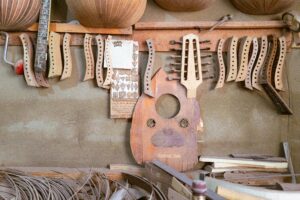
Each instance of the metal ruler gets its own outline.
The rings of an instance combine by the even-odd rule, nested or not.
[[[39,23],[38,33],[37,38],[36,52],[35,57],[35,62],[34,66],[35,72],[46,72],[47,67],[47,50],[49,31],[50,20],[51,10],[51,0],[42,0],[42,4],[40,12]]]

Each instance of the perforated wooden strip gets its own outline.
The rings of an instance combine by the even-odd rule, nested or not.
[[[224,45],[225,43],[225,39],[220,39],[218,45],[217,54],[218,58],[219,74],[218,80],[217,84],[215,88],[217,89],[218,88],[222,88],[224,85],[226,73],[226,69],[224,61],[223,52]]]
[[[237,75],[237,55],[238,43],[238,39],[237,37],[233,37],[229,39],[228,51],[227,56],[227,77],[226,81],[228,82],[233,81],[236,79]]]
[[[24,75],[27,85],[33,87],[39,87],[39,86],[35,78],[33,67],[33,48],[32,43],[29,36],[26,34],[24,33],[19,36],[22,42],[24,54]]]
[[[239,50],[239,69],[238,74],[236,80],[236,82],[244,81],[245,80],[247,76],[248,66],[249,56],[252,39],[251,37],[244,37],[241,42]]]
[[[111,84],[113,72],[111,61],[110,48],[110,41],[112,37],[110,36],[108,36],[108,37],[105,44],[105,59],[107,63],[106,62],[107,66],[107,71],[105,80],[103,84],[103,86],[110,86]]]
[[[185,86],[187,89],[187,97],[190,98],[196,98],[197,93],[197,89],[203,81],[202,74],[202,67],[200,50],[199,37],[198,36],[193,34],[190,34],[183,37],[182,55],[181,72],[181,84]]]
[[[97,54],[96,71],[96,79],[98,87],[103,87],[103,81],[104,83],[103,76],[103,69],[104,51],[104,41],[101,35],[97,35],[96,38],[97,50]]]
[[[95,64],[93,52],[92,47],[92,39],[93,39],[92,35],[88,34],[85,34],[84,41],[84,49],[86,65],[85,75],[84,77],[84,81],[91,80],[89,79],[94,79],[95,73]]]
[[[47,79],[46,78],[45,73],[43,72],[35,72],[35,74],[36,80],[39,86],[47,88],[50,87],[50,86]]]
[[[72,64],[72,59],[70,46],[71,36],[72,38],[71,34],[67,33],[64,35],[63,42],[63,49],[64,65],[63,74],[62,72],[61,80],[64,80],[70,77],[71,77],[73,65]]]
[[[286,56],[287,50],[286,38],[283,36],[279,38],[279,50],[278,61],[276,66],[274,78],[275,84],[275,88],[282,91],[284,90],[283,81],[283,71],[285,63]]]
[[[155,55],[154,43],[153,42],[151,39],[146,40],[149,52],[148,61],[144,77],[144,93],[148,95],[149,96],[153,97],[153,92],[151,86],[151,80],[153,71]]]
[[[258,57],[259,47],[258,39],[255,36],[253,39],[252,50],[252,54],[249,62],[248,67],[245,83],[245,87],[251,90],[253,90],[252,83],[252,72]]]
[[[49,72],[48,74],[48,78],[52,78],[54,77],[61,76],[62,72],[62,60],[60,44],[60,34],[54,32],[50,32],[49,45],[50,64]]]
[[[268,41],[267,36],[263,36],[261,39],[260,52],[257,62],[253,70],[252,77],[252,86],[256,89],[262,91],[262,88],[259,82],[259,77],[261,69],[263,66],[266,59],[268,48]]]

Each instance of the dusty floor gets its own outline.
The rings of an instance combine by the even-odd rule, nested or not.
[[[83,48],[73,48],[72,53],[75,59],[73,61],[76,68],[71,79],[61,82],[51,81],[53,88],[45,90],[33,89],[25,86],[23,78],[14,76],[10,68],[4,64],[1,57],[0,71],[0,165],[5,166],[41,166],[82,167],[101,167],[111,163],[135,163],[132,157],[129,145],[129,139],[130,121],[124,120],[108,120],[109,97],[106,91],[96,88],[93,82],[81,82],[83,74]],[[295,114],[290,117],[278,115],[269,100],[263,95],[243,89],[235,83],[227,84],[223,89],[211,91],[204,87],[199,98],[203,118],[205,125],[205,130],[202,136],[203,141],[199,146],[199,153],[209,155],[219,155],[231,153],[265,153],[277,155],[280,151],[280,142],[288,140],[291,145],[295,168],[300,172],[300,85],[299,50],[295,50],[289,55],[288,68],[288,83],[290,94],[290,102]],[[142,21],[182,21],[215,20],[228,13],[234,14],[236,20],[256,20],[273,19],[279,16],[251,16],[241,13],[232,6],[228,0],[219,0],[210,8],[202,12],[186,13],[173,13],[162,10],[151,0],[149,0],[147,9]],[[16,47],[9,52],[9,57],[15,60],[23,55],[21,49]],[[164,55],[157,55],[156,67],[165,66]],[[141,67],[143,72],[145,66],[146,56],[141,55]],[[293,7],[300,12],[300,2]],[[4,50],[0,48],[0,56]]]

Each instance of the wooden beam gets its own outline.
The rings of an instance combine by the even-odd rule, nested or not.
[[[133,33],[132,28],[133,27],[123,28],[99,28],[85,27],[79,24],[58,23],[51,23],[50,26],[50,31],[56,32],[59,33],[79,33],[83,34],[87,33],[92,34],[101,34],[120,35],[130,35]],[[38,23],[36,23],[34,24],[25,31],[32,32],[37,32],[38,28]]]

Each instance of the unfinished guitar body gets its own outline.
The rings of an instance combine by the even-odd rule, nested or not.
[[[144,94],[139,98],[134,111],[130,138],[131,150],[136,161],[140,164],[157,159],[181,171],[185,170],[192,169],[197,162],[197,126],[200,121],[200,110],[198,102],[193,98],[187,98],[185,88],[177,81],[167,81],[167,75],[161,68],[155,75],[152,80],[151,85],[154,97],[152,98]],[[159,115],[156,110],[156,104],[160,96],[165,95],[166,94],[172,95],[177,98],[180,104],[180,110],[176,116],[172,118],[165,118]]]

